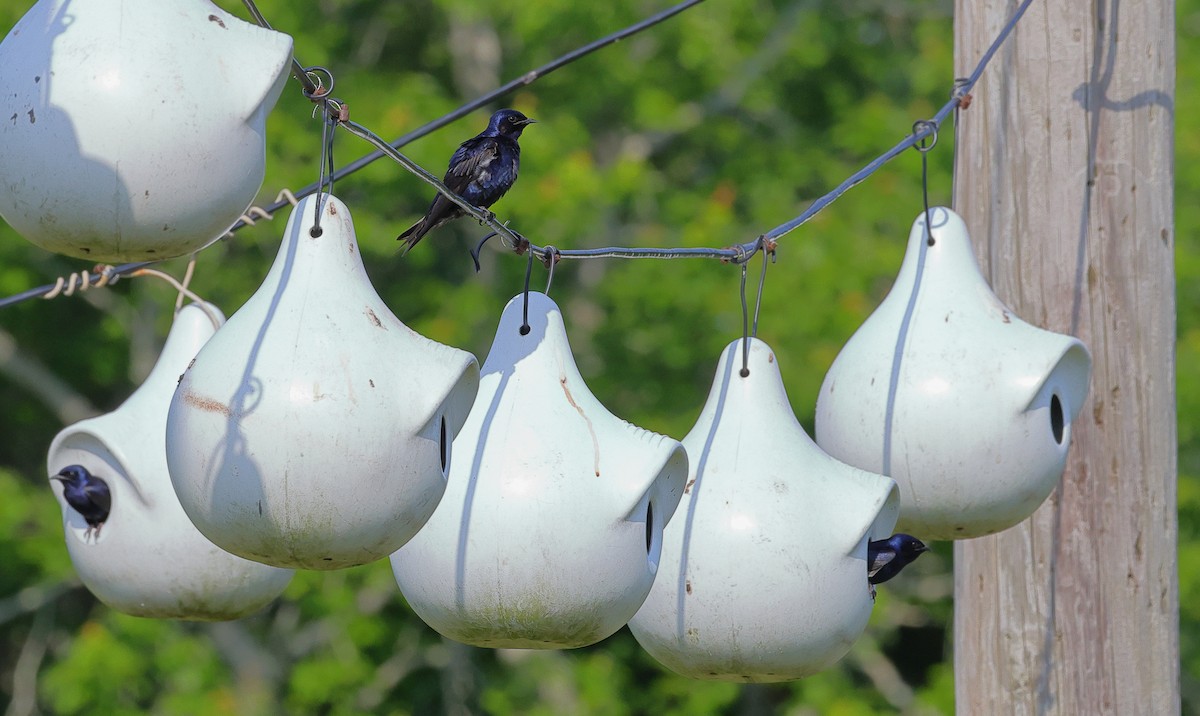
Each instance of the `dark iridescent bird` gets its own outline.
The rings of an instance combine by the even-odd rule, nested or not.
[[[902,569],[929,549],[922,541],[908,534],[898,533],[884,540],[869,542],[867,548],[868,580],[872,597],[874,597],[874,585],[884,583],[899,574]]]
[[[512,109],[502,109],[493,114],[486,129],[478,135],[462,143],[450,160],[443,184],[475,206],[486,209],[500,199],[514,184],[518,175],[520,152],[518,139],[525,127],[535,121]],[[406,242],[402,254],[406,254],[431,230],[450,220],[463,216],[466,212],[439,192],[434,198],[425,216],[397,238]]]
[[[100,529],[109,516],[111,505],[111,495],[108,484],[101,478],[93,475],[81,465],[72,465],[62,469],[58,474],[49,478],[61,481],[65,501],[82,516],[88,525],[84,535],[85,539],[92,535],[99,536]]]

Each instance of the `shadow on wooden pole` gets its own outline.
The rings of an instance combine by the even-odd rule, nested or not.
[[[1034,4],[976,87],[971,108],[960,115],[954,208],[966,219],[982,269],[997,294],[1028,322],[1080,337],[1090,348],[1094,363],[1090,396],[1074,427],[1072,451],[1060,486],[1030,520],[1000,534],[955,545],[955,670],[957,709],[960,714],[1167,714],[1180,712],[1177,561],[1173,137],[1175,81],[1174,3],[1166,0],[1075,2],[1049,0]],[[955,0],[956,67],[969,68],[1005,22],[1015,4]]]

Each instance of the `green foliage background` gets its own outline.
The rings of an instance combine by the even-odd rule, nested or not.
[[[77,581],[63,546],[60,512],[45,482],[44,450],[64,423],[116,407],[146,375],[170,323],[174,292],[159,282],[132,280],[78,297],[28,302],[0,313],[0,697],[12,713],[752,714],[952,713],[950,549],[943,544],[883,590],[866,634],[839,665],[809,679],[770,687],[698,682],[671,675],[647,656],[625,630],[597,646],[568,652],[491,651],[450,643],[422,624],[403,602],[386,561],[333,573],[300,573],[281,599],[251,618],[219,624],[154,621],[124,616],[99,604]],[[946,0],[900,3],[749,0],[706,4],[555,73],[503,101],[541,121],[525,134],[521,182],[494,210],[537,242],[559,246],[723,246],[750,238],[790,218],[942,105],[954,77],[950,7]],[[390,139],[553,57],[664,7],[648,0],[590,3],[456,0],[259,2],[274,26],[293,35],[301,62],[329,66],[354,119]],[[713,261],[560,263],[553,284],[581,370],[595,393],[617,414],[649,429],[682,438],[700,412],[720,350],[741,333],[737,269]],[[819,382],[840,347],[888,290],[920,202],[920,159],[915,152],[903,156],[781,243],[779,264],[769,270],[760,335],[777,350],[794,410],[810,430]],[[371,281],[399,317],[422,334],[485,356],[501,308],[521,287],[525,261],[491,250],[475,275],[465,248],[484,232],[470,220],[443,229],[402,261],[393,237],[424,211],[431,191],[399,168],[382,160],[337,185],[336,192],[351,208]],[[1180,561],[1185,709],[1200,707],[1200,380],[1190,368],[1200,359],[1200,208],[1182,201],[1177,213],[1179,309]],[[287,212],[203,251],[192,288],[230,314],[252,294],[274,257]],[[316,179],[321,126],[291,80],[268,125],[268,169],[259,204]],[[36,249],[0,224],[0,295],[12,294],[86,266]],[[1177,180],[1182,197],[1200,191],[1200,136],[1189,130],[1200,113],[1194,93],[1177,97]],[[483,128],[483,110],[407,147],[404,152],[439,175],[457,143]],[[1200,0],[1178,2],[1180,86],[1199,63]],[[947,131],[931,156],[931,201],[949,203],[953,141]],[[370,149],[344,133],[336,146],[341,163]],[[0,3],[0,29],[13,25],[30,3]]]

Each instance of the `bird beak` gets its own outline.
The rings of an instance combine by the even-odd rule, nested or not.
[[[49,476],[49,479],[54,480],[58,480],[65,483],[66,479],[66,478],[61,475],[53,475]]]
[[[537,123],[537,120],[536,120],[529,118],[525,118],[521,123],[522,125],[526,125],[530,124]]]

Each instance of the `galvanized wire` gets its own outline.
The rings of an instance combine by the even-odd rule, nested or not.
[[[950,99],[932,118],[917,122],[913,132],[814,202],[800,215],[746,242],[723,248],[665,248],[609,247],[585,249],[557,249],[533,244],[498,220],[492,212],[479,209],[452,192],[434,176],[400,153],[398,148],[439,128],[498,98],[600,48],[655,25],[703,1],[687,0],[651,17],[570,52],[435,120],[388,144],[361,125],[348,121],[337,122],[345,129],[375,144],[379,149],[339,169],[288,197],[302,198],[317,191],[324,183],[339,180],[378,159],[388,155],[444,194],[452,201],[503,237],[512,249],[532,251],[545,262],[563,258],[585,259],[606,258],[709,258],[742,265],[758,251],[775,245],[778,239],[796,229],[901,153],[936,134],[941,124],[952,111],[962,106],[995,53],[1012,32],[1033,0],[1023,0],[969,75],[956,81]],[[63,288],[64,278],[57,282],[29,290],[0,300],[0,309],[31,298],[56,294]],[[309,99],[323,100],[330,90],[314,83],[308,71],[296,62],[294,67]],[[103,268],[105,280],[92,285],[105,285],[155,262],[138,262]],[[269,215],[293,202],[279,199],[265,208],[251,207],[262,215]],[[263,27],[270,27],[251,0],[243,0]],[[229,231],[235,231],[251,223],[244,216]],[[80,290],[89,288],[86,271]],[[78,274],[71,274],[70,281],[73,290]]]

